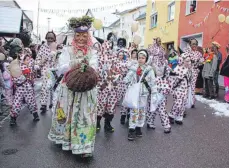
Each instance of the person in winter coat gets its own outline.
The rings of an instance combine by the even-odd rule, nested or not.
[[[138,51],[137,57],[138,61],[138,64],[132,66],[129,70],[125,78],[124,77],[124,82],[131,85],[136,83],[141,82],[140,97],[140,101],[143,101],[147,106],[147,98],[150,94],[153,97],[155,97],[157,93],[157,90],[155,78],[155,74],[151,66],[150,66],[146,64],[149,58],[147,51],[142,49]],[[135,139],[135,136],[139,137],[143,137],[142,136],[141,128],[143,127],[145,121],[146,115],[146,105],[145,108],[134,109],[130,109],[129,129],[128,138],[131,141]],[[141,78],[142,77],[142,81],[139,81]]]
[[[214,41],[213,43],[212,41],[212,46],[214,50],[215,55],[217,56],[217,61],[218,59],[217,64],[217,68],[214,74],[213,81],[214,81],[215,89],[215,93],[214,91],[215,97],[218,97],[219,91],[219,84],[218,80],[219,76],[220,66],[222,62],[222,54],[219,50],[221,46],[220,45],[218,42]]]
[[[204,96],[205,98],[214,99],[215,97],[213,85],[214,83],[214,74],[215,74],[217,70],[218,60],[216,53],[213,51],[215,51],[214,47],[211,47],[211,51],[209,53],[205,53],[205,61],[204,66],[202,71],[202,75],[204,79]]]

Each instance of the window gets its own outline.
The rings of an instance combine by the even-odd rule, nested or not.
[[[175,2],[173,2],[169,4],[168,7],[168,21],[174,20],[175,16]]]
[[[186,15],[193,13],[196,11],[197,4],[197,0],[187,0],[186,5]]]
[[[158,14],[157,13],[153,13],[155,14],[151,15],[151,28],[153,28],[157,26],[157,20]]]

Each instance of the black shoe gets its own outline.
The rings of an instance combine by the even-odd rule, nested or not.
[[[135,138],[135,129],[129,129],[128,138],[129,141],[133,141]]]
[[[111,122],[114,116],[115,115],[110,115],[106,113],[104,116],[105,120],[104,130],[107,132],[112,132],[110,133],[114,132],[114,128],[111,126]]]
[[[40,109],[41,110],[41,114],[42,114],[46,113],[47,109],[45,105],[42,105]]]
[[[120,123],[123,125],[125,124],[125,121],[126,115],[121,115]]]
[[[175,121],[176,124],[181,125],[183,124],[183,121]]]
[[[183,117],[184,118],[186,118],[187,114],[188,113],[184,112]]]
[[[49,109],[52,109],[53,105],[54,104],[50,104],[49,107]]]
[[[107,132],[113,133],[114,131],[114,129],[111,125],[109,121],[105,121],[104,130]]]
[[[33,117],[34,117],[33,121],[39,121],[40,120],[37,112],[35,113],[33,113]]]
[[[98,116],[97,117],[97,123],[96,128],[98,132],[101,128],[101,126],[100,122],[102,117]]]
[[[141,128],[140,127],[136,127],[135,132],[136,130],[136,136],[138,137],[142,137],[143,135],[141,131]]]
[[[16,117],[10,117],[10,126],[12,126],[16,125]]]
[[[195,105],[192,105],[191,108],[195,108]]]
[[[174,124],[174,118],[170,117],[169,118],[170,124]]]
[[[165,134],[169,134],[171,131],[171,127],[169,128],[165,128],[164,131]]]
[[[129,113],[127,116],[127,120],[129,121],[130,115]]]

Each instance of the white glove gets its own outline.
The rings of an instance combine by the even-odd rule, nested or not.
[[[51,51],[51,55],[56,55],[56,51]]]
[[[34,65],[34,69],[37,70],[41,69],[40,68],[38,65]]]
[[[57,75],[60,76],[61,74],[65,74],[68,70],[69,72],[70,67],[69,69],[69,64],[65,64],[63,65],[58,68]]]

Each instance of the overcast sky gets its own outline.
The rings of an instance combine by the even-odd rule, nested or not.
[[[40,0],[40,8],[45,9],[61,9],[65,10],[84,9],[102,7],[108,6],[116,4],[124,3],[132,0]],[[68,19],[72,16],[76,16],[76,14],[70,15],[72,14],[66,13],[64,17],[57,16],[56,14],[49,14],[42,12],[40,12],[39,17],[39,30],[43,35],[43,32],[47,32],[48,24],[48,22],[47,17],[51,18],[50,23],[50,27],[56,29],[54,28],[62,27],[66,24]],[[33,12],[34,31],[36,29],[37,25],[38,4],[38,0],[16,0],[23,10],[29,10]],[[106,9],[102,12],[93,12],[93,13],[95,17],[104,21],[110,23],[118,19],[117,16],[110,14],[116,10],[114,8],[110,9],[111,10]],[[118,10],[121,11],[137,6],[144,4],[146,4],[146,0],[139,0],[139,2],[122,6],[123,7],[117,7]],[[84,13],[79,13],[80,16]]]

